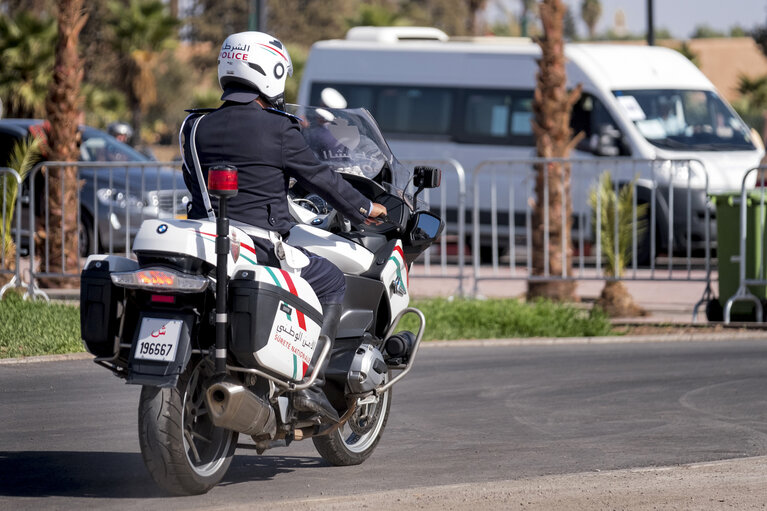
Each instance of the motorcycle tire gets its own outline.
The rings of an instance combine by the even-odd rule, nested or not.
[[[381,438],[382,433],[388,420],[391,403],[391,388],[382,395],[377,403],[360,406],[354,413],[349,420],[338,429],[327,435],[312,437],[313,442],[316,449],[323,459],[336,466],[348,466],[361,464],[371,455]]]
[[[146,386],[142,388],[139,405],[139,438],[142,457],[152,477],[161,488],[175,495],[191,495],[205,493],[221,481],[231,464],[237,444],[238,432],[214,426],[210,420],[206,408],[203,382],[215,373],[211,359],[194,359],[190,362],[174,388],[161,388]]]

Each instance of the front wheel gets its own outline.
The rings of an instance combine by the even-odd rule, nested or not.
[[[384,428],[387,422],[391,404],[391,389],[379,397],[377,402],[361,405],[344,425],[330,434],[311,438],[319,454],[327,461],[336,466],[359,465],[370,456],[380,440]]]
[[[203,383],[214,374],[214,365],[210,359],[205,359],[190,362],[174,388],[142,387],[139,406],[139,439],[143,459],[152,477],[159,486],[171,493],[178,495],[204,494],[221,481],[232,461],[238,438],[237,432],[213,426],[205,403]]]

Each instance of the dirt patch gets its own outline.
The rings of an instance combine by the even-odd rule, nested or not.
[[[706,324],[661,324],[639,323],[621,323],[615,323],[614,329],[614,333],[620,335],[648,335],[699,334],[722,333],[727,332],[738,333],[761,330],[764,331],[766,327],[751,325],[730,325],[726,326],[720,323]]]
[[[386,503],[386,508],[396,510],[435,510],[473,511],[477,509],[502,510],[512,509],[533,510],[629,509],[634,510],[683,509],[717,510],[734,509],[765,509],[764,488],[766,483],[767,456],[666,467],[655,467],[534,477],[526,479],[440,486],[407,488],[374,493],[337,496],[319,496],[314,498],[262,503],[266,507],[277,511],[304,508],[341,511],[373,508],[375,503]],[[230,509],[247,509],[243,506],[234,507]]]

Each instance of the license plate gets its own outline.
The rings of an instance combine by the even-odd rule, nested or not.
[[[144,317],[141,324],[138,339],[134,355],[135,359],[169,362],[175,360],[178,342],[180,337],[183,321],[178,319],[156,318]]]

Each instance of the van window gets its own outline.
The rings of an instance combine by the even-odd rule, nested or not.
[[[349,108],[363,107],[368,109],[375,118],[383,132],[387,134],[407,134],[448,136],[450,132],[455,91],[447,88],[408,86],[381,86],[373,85],[314,83],[311,90],[310,101],[311,106],[323,106],[320,97],[321,91],[327,87],[335,88],[343,95]]]
[[[332,87],[342,94],[350,108],[363,107],[368,109],[377,121],[383,133],[390,138],[416,137],[449,140],[459,143],[535,147],[535,139],[532,127],[534,90],[516,90],[449,88],[395,85],[320,83],[311,84],[310,105],[322,106],[321,91],[327,87]],[[572,110],[571,124],[574,134],[583,131],[586,135],[578,149],[602,155],[629,154],[615,121],[601,102],[592,95],[584,94]]]
[[[445,135],[449,132],[453,101],[451,90],[422,87],[380,87],[375,105],[375,116],[383,131],[393,133],[403,133]]]
[[[457,140],[472,143],[498,144],[511,145],[534,145],[532,126],[532,91],[467,90],[463,96],[462,109],[462,120]]]
[[[707,151],[754,150],[750,130],[714,92],[698,90],[627,90],[614,92],[616,98],[644,137],[655,146],[671,150],[690,151],[702,150]]]

